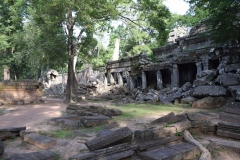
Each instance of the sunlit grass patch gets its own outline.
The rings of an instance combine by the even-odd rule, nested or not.
[[[52,131],[50,135],[53,137],[58,138],[71,138],[73,134],[73,131],[71,130],[60,130],[58,131]]]
[[[162,114],[166,114],[170,112],[174,112],[176,114],[182,111],[188,110],[189,106],[185,107],[186,106],[172,106],[156,104],[150,104],[144,103],[146,104],[139,104],[133,103],[131,104],[126,104],[122,106],[116,106],[112,105],[108,107],[110,108],[114,108],[119,109],[123,112],[123,114],[114,118],[121,119],[136,118],[138,117],[150,115],[154,114],[158,114],[158,113]]]
[[[97,133],[101,131],[101,129],[102,131],[105,126],[106,125],[100,125],[100,126],[85,128],[81,128],[80,131],[87,134],[88,133]]]

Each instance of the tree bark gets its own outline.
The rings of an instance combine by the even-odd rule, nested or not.
[[[68,15],[68,21],[67,25],[68,33],[68,53],[69,57],[68,62],[68,76],[66,92],[66,98],[65,103],[70,103],[71,101],[72,95],[74,96],[77,101],[77,89],[78,89],[76,77],[74,73],[74,61],[75,49],[73,37],[74,37],[73,32],[73,28],[74,24],[73,21],[72,12],[73,11],[69,10]]]

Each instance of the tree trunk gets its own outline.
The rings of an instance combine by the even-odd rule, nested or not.
[[[68,35],[68,53],[69,57],[68,62],[68,76],[66,92],[66,98],[65,103],[70,103],[71,101],[72,95],[74,96],[76,100],[78,99],[77,96],[77,91],[78,89],[76,77],[74,71],[74,59],[76,47],[75,48],[73,37],[74,37],[73,32],[74,23],[73,22],[72,12],[73,11],[69,10],[68,15],[68,21],[67,25]]]
[[[62,95],[64,92],[64,87],[65,81],[64,68],[64,62],[62,65]]]

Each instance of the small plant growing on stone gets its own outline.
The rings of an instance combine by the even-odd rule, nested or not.
[[[183,134],[183,132],[178,132],[174,135],[178,136],[182,136]]]

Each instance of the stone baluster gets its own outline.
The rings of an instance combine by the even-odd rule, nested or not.
[[[171,87],[179,87],[179,74],[178,65],[177,64],[173,64],[172,72],[171,77]]]
[[[157,74],[157,85],[158,89],[162,89],[163,88],[162,75],[160,70],[158,70],[156,74]]]
[[[109,80],[110,84],[110,85],[114,85],[115,83],[115,81],[113,77],[112,73],[109,72],[108,75]]]
[[[4,68],[4,80],[10,80],[10,73],[8,68]]]
[[[142,71],[142,89],[146,89],[147,87],[147,82],[146,75],[145,71]]]
[[[121,73],[117,73],[118,83],[119,86],[123,86],[123,79]]]
[[[202,71],[202,63],[201,62],[197,62],[196,64],[197,70],[197,74],[200,74]]]
[[[207,59],[202,59],[203,69],[205,70],[209,70],[209,60]]]

